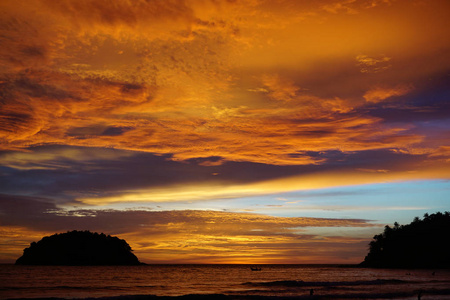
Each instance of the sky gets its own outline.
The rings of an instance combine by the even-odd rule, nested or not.
[[[24,1],[0,0],[0,263],[13,263],[30,243],[51,234],[73,230],[91,230],[125,238],[141,261],[148,263],[358,263],[363,260],[373,235],[382,232],[385,225],[408,224],[414,217],[450,209],[450,2],[446,0],[244,0],[240,1],[224,0],[30,0]]]

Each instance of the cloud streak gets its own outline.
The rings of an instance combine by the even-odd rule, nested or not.
[[[6,214],[2,217],[1,230],[9,233],[1,237],[4,244],[9,238],[15,241],[10,244],[9,257],[14,254],[18,256],[25,241],[30,242],[40,234],[56,231],[62,232],[76,228],[82,230],[88,229],[118,234],[126,238],[136,252],[144,261],[153,262],[175,261],[187,263],[223,262],[234,263],[248,259],[255,262],[277,262],[276,256],[284,257],[285,262],[298,262],[299,260],[290,256],[294,253],[299,254],[300,249],[311,249],[310,255],[303,254],[301,260],[307,260],[312,253],[312,248],[319,245],[337,247],[343,242],[361,246],[366,240],[347,237],[335,237],[323,238],[303,232],[310,227],[355,227],[359,228],[375,226],[366,220],[356,219],[292,218],[244,213],[234,213],[215,211],[200,211],[184,210],[180,211],[116,210],[61,210],[46,200],[20,196],[0,195],[1,210]],[[12,239],[13,233],[22,237],[19,239]],[[332,256],[339,257],[342,253],[336,253]],[[30,236],[25,238],[26,233]]]

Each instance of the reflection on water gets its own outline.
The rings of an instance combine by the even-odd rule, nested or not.
[[[309,296],[312,291],[316,297],[323,295],[366,297],[378,295],[380,299],[386,298],[417,299],[417,293],[422,289],[425,300],[427,294],[434,293],[433,299],[450,299],[450,270],[400,270],[345,268],[334,266],[276,265],[262,265],[262,271],[252,271],[248,265],[156,265],[134,266],[84,266],[25,266],[3,265],[0,268],[0,298],[39,297],[57,297],[76,298],[130,295],[144,295],[173,296],[191,294],[261,295],[270,296]]]

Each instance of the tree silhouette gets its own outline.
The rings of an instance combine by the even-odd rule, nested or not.
[[[434,214],[425,214],[423,220],[417,217],[408,225],[399,225],[396,221],[393,228],[386,225],[383,233],[374,236],[372,241],[369,244],[369,252],[362,263],[360,265],[364,267],[395,268],[450,268],[450,212],[443,213],[439,212]]]
[[[126,241],[109,235],[94,233],[87,231],[72,231],[66,233],[56,234],[42,238],[40,241],[31,243],[29,248],[25,248],[23,255],[15,263],[19,265],[137,265],[141,263],[132,252],[131,248]]]

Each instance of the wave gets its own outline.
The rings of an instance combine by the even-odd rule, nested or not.
[[[280,287],[316,287],[321,286],[325,287],[338,286],[348,286],[371,285],[375,285],[398,284],[407,284],[416,283],[413,281],[407,281],[395,279],[375,279],[377,280],[363,281],[342,281],[328,282],[330,281],[324,282],[310,282],[299,280],[272,281],[268,282],[249,282],[243,283],[243,285],[260,286],[264,286],[271,287],[275,286]]]

